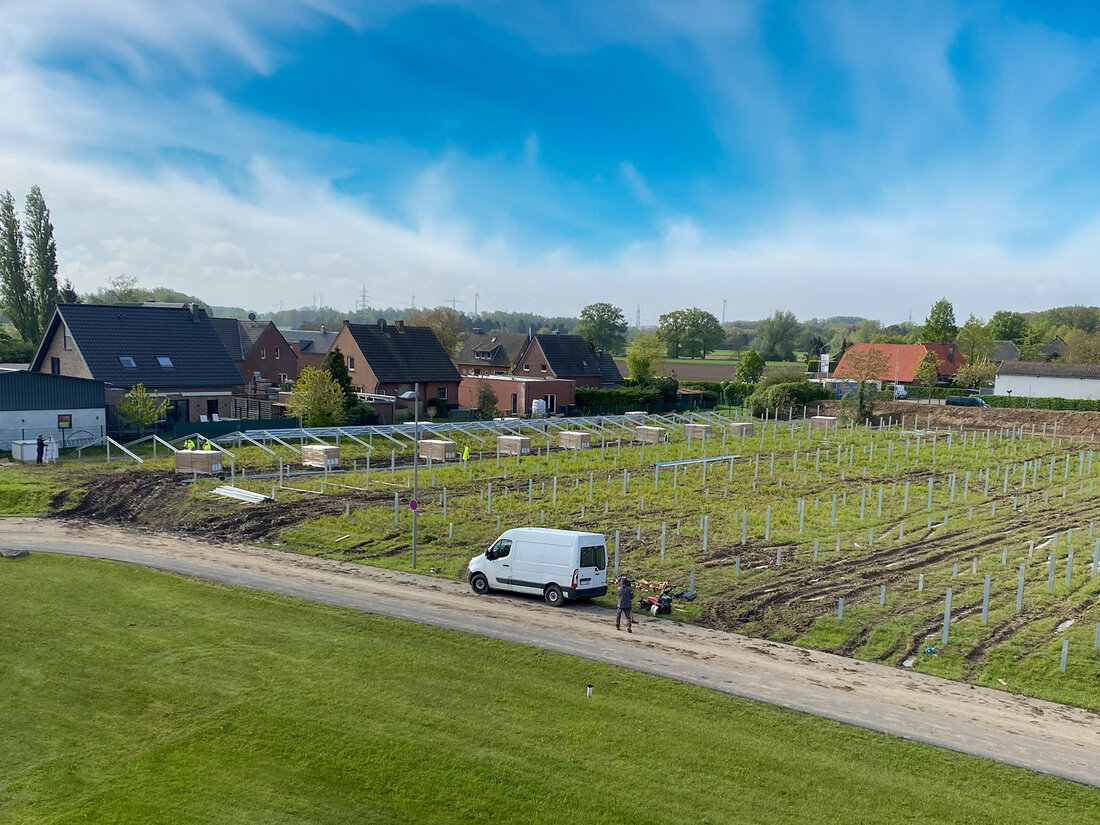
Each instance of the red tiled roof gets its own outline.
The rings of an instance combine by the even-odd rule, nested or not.
[[[941,375],[950,376],[955,375],[960,367],[967,363],[965,358],[951,344],[927,343],[919,344],[854,344],[847,350],[833,373],[834,377],[843,378],[856,378],[850,367],[849,357],[869,350],[873,348],[882,352],[887,361],[887,368],[884,374],[876,377],[881,380],[914,383],[916,370],[921,360],[928,351],[934,352],[939,360],[939,370]]]

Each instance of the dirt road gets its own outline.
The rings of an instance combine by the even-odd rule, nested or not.
[[[1050,774],[1100,787],[1100,714],[799,648],[650,618],[639,621],[632,636],[615,631],[611,611],[583,604],[552,609],[536,599],[497,595],[476,598],[464,584],[245,546],[210,545],[155,533],[48,520],[0,519],[0,546],[108,559],[370,612],[547,649],[678,680]]]

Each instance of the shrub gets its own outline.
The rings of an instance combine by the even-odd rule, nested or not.
[[[763,416],[767,410],[778,416],[786,416],[792,408],[796,409],[812,402],[829,399],[829,391],[820,385],[811,383],[803,379],[802,381],[771,385],[757,389],[744,402],[754,416]]]

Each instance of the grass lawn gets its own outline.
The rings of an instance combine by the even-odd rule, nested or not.
[[[0,565],[4,705],[0,755],[0,823],[545,822],[645,822],[1094,823],[1100,815],[1100,791],[676,683],[528,648],[109,563],[39,554]]]

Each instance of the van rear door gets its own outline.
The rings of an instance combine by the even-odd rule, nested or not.
[[[597,588],[606,588],[607,553],[606,548],[603,544],[590,543],[582,545],[580,549],[578,579],[574,589],[582,592]]]

